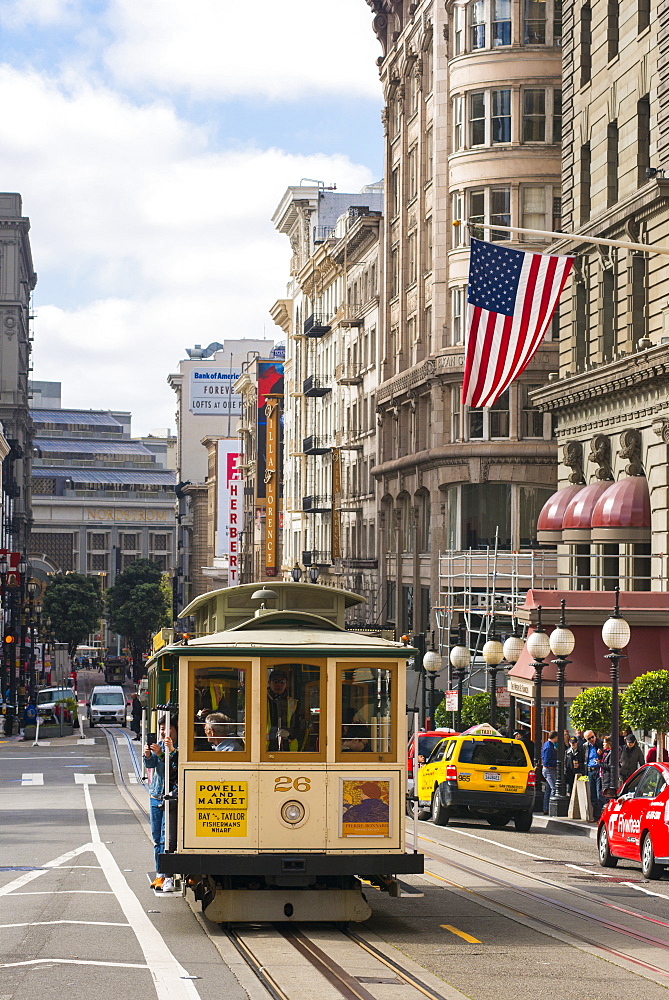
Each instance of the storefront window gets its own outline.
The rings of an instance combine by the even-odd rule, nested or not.
[[[504,549],[511,548],[511,486],[507,484],[486,483],[484,484],[465,484],[461,485],[462,509],[462,522],[465,534],[464,547],[474,549],[494,546],[497,533],[499,547]]]
[[[520,512],[520,547],[534,548],[538,547],[537,536],[537,520],[543,506],[554,493],[551,489],[536,487],[527,487],[521,486],[519,506]]]
[[[341,675],[341,743],[338,749],[338,758],[344,759],[353,754],[370,754],[383,755],[392,753],[392,673],[390,669],[361,665],[357,667],[343,669]]]
[[[195,712],[193,749],[196,753],[218,751],[243,753],[247,750],[246,731],[246,669],[229,665],[218,665],[197,667],[194,672],[193,705]]]

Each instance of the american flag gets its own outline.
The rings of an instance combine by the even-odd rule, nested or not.
[[[573,257],[526,252],[471,238],[465,368],[461,401],[471,407],[491,406],[529,363],[548,328],[573,262]]]

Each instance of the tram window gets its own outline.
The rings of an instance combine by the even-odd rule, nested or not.
[[[267,753],[316,753],[320,751],[321,670],[318,665],[299,663],[283,663],[266,668],[267,686],[267,696],[265,748]]]
[[[218,666],[196,668],[194,672],[194,705],[195,711],[194,734],[194,752],[216,751],[243,752],[246,746],[245,720],[246,712],[246,671],[232,666]]]
[[[344,669],[342,673],[341,692],[341,753],[361,753],[390,754],[392,750],[391,685],[392,675],[390,669],[362,666],[354,669]]]

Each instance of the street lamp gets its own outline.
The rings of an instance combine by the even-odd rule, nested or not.
[[[309,567],[308,572],[309,579],[311,584],[316,584],[319,578],[320,572],[319,567],[314,564]]]
[[[565,762],[564,732],[565,728],[565,704],[564,691],[566,666],[570,662],[568,658],[575,646],[575,639],[572,631],[566,627],[565,614],[566,600],[561,599],[561,613],[558,625],[552,632],[549,639],[551,652],[556,656],[555,662],[557,669],[558,706],[557,713],[558,745],[556,781],[555,790],[549,801],[549,815],[558,817],[568,815],[568,800],[566,794],[564,766]]]
[[[432,648],[424,653],[422,661],[424,670],[425,670],[430,681],[430,715],[431,727],[435,729],[435,716],[436,712],[435,697],[435,687],[436,677],[442,666],[442,659],[439,653]]]
[[[490,629],[487,640],[482,649],[482,655],[488,669],[489,680],[490,684],[490,724],[492,728],[496,727],[497,721],[497,674],[500,664],[504,657],[503,647],[501,642],[496,637],[494,616],[493,616]]]
[[[457,683],[458,695],[455,727],[457,731],[461,731],[462,725],[461,718],[463,694],[463,684],[467,669],[469,668],[471,660],[470,651],[464,644],[463,628],[461,624],[459,631],[458,644],[451,649],[449,658],[453,671],[453,676]]]
[[[537,608],[537,626],[527,639],[527,647],[529,655],[534,659],[531,665],[534,669],[533,682],[534,718],[533,732],[535,775],[535,793],[538,797],[541,793],[542,763],[541,753],[543,728],[542,723],[542,708],[541,704],[542,692],[542,672],[545,665],[543,661],[550,653],[550,642],[542,624],[542,608],[540,604]]]
[[[302,575],[302,571],[297,563],[296,563],[291,571],[291,575],[293,582],[298,583],[300,582]]]
[[[609,651],[606,656],[610,661],[610,672],[612,688],[612,731],[611,780],[613,788],[617,790],[619,782],[619,681],[619,661],[626,655],[621,651],[628,645],[631,636],[630,627],[626,620],[621,616],[619,609],[619,600],[620,588],[616,585],[615,592],[615,606],[613,614],[604,624],[602,628],[602,638]]]
[[[507,670],[510,670],[518,661],[524,649],[525,644],[522,638],[518,634],[518,624],[516,619],[512,633],[508,636],[503,645],[503,650],[504,658],[508,665]],[[516,726],[516,701],[515,696],[509,695],[509,722],[508,731],[512,735]]]

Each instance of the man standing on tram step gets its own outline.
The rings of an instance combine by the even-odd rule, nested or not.
[[[305,732],[301,708],[298,700],[288,695],[288,674],[282,669],[275,668],[269,673],[267,693],[267,751],[297,752],[301,750]]]
[[[543,804],[543,814],[548,816],[550,796],[555,793],[557,770],[557,749],[558,735],[557,731],[551,731],[549,737],[543,745],[542,750],[542,772],[545,782]]]
[[[176,716],[170,716],[170,727],[168,736],[166,718],[164,715],[159,724],[159,741],[151,745],[145,744],[143,755],[147,768],[153,769],[149,786],[150,802],[150,819],[155,861],[156,876],[150,886],[155,889],[160,889],[164,892],[174,891],[174,882],[172,877],[161,874],[159,866],[159,855],[164,853],[165,835],[165,815],[164,794],[167,787],[171,792],[176,784],[176,769],[177,751],[176,746],[178,725]],[[168,782],[165,781],[166,763],[168,772]]]
[[[134,741],[140,740],[142,713],[143,709],[137,693],[135,692],[132,699],[131,710],[131,729],[135,734]]]

